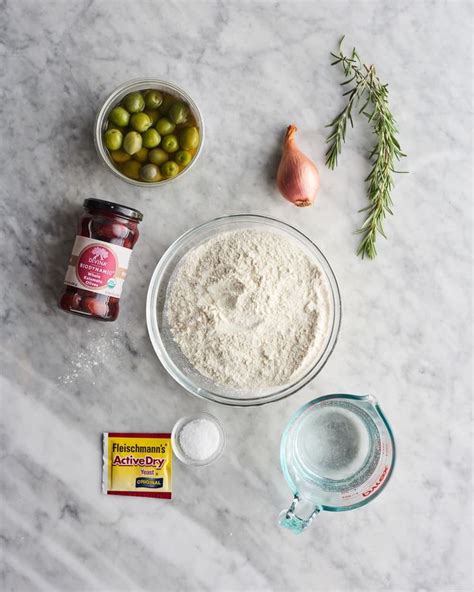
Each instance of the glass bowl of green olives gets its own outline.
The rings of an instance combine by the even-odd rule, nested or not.
[[[112,92],[105,101],[97,114],[94,127],[94,140],[99,157],[108,169],[123,180],[135,185],[145,187],[161,185],[180,177],[190,170],[197,160],[202,150],[204,139],[204,124],[200,110],[192,98],[183,90],[174,84],[156,79],[136,79],[123,84]]]

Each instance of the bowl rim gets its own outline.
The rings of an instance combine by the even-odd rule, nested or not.
[[[191,96],[183,89],[174,83],[155,78],[134,78],[123,83],[109,93],[97,111],[93,129],[94,143],[98,157],[101,162],[109,171],[122,180],[132,185],[139,187],[151,188],[166,185],[185,175],[194,166],[202,152],[205,139],[205,126],[202,112],[197,104]],[[136,90],[141,90],[155,87],[153,85],[177,95],[188,103],[193,113],[197,118],[199,122],[199,145],[193,158],[189,164],[174,177],[153,183],[150,183],[129,178],[118,170],[111,162],[106,148],[103,141],[102,130],[107,112],[114,106],[117,101],[117,97],[121,94]]]
[[[342,305],[340,292],[337,280],[333,270],[325,256],[315,243],[302,232],[293,226],[276,218],[265,215],[249,213],[237,213],[213,218],[188,230],[179,236],[166,250],[158,262],[151,277],[147,294],[146,305],[146,320],[149,337],[156,355],[170,376],[182,387],[193,395],[205,400],[229,406],[240,407],[260,406],[284,399],[294,394],[311,382],[324,367],[333,352],[339,336],[342,318]],[[299,380],[290,385],[264,396],[238,399],[209,391],[201,387],[196,387],[192,381],[176,366],[169,356],[161,338],[160,331],[158,326],[156,302],[161,276],[178,247],[189,239],[194,233],[223,221],[236,220],[262,221],[275,225],[285,232],[295,233],[304,242],[308,243],[317,253],[318,261],[326,274],[328,281],[333,302],[333,312],[329,338],[324,349],[316,360]]]

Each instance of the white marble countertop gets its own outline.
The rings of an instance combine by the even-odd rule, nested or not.
[[[5,1],[1,11],[2,209],[2,423],[1,586],[4,591],[339,591],[462,591],[470,589],[471,461],[470,223],[471,173],[470,78],[472,5],[468,2],[203,2],[47,1]],[[172,381],[154,355],[145,326],[145,298],[152,270],[166,248],[180,233],[215,216],[244,211],[267,214],[291,222],[318,243],[336,272],[343,299],[343,326],[334,354],[315,381],[290,399],[261,408],[230,409],[193,398]],[[368,506],[350,513],[320,515],[309,531],[298,537],[277,527],[277,517],[292,497],[279,468],[279,440],[287,419],[303,402],[330,392],[374,393],[394,428],[398,446],[397,472],[383,494]],[[136,189],[118,180],[99,164],[93,146],[91,126],[100,101],[120,82],[143,75],[168,79],[186,88],[203,109],[208,137],[201,160],[187,177],[160,189]],[[410,174],[398,177],[394,197],[394,216],[385,223],[389,241],[379,241],[379,259],[370,263],[354,256],[365,193],[369,131],[359,119],[334,173],[323,166],[325,126],[342,105],[339,71],[329,66],[329,54],[343,32],[388,83]],[[65,314],[56,307],[83,199],[92,195],[135,206],[145,214],[117,322],[105,325]],[[213,412],[226,428],[227,446],[222,460],[205,469],[193,469],[175,462],[173,502],[103,496],[100,491],[101,431],[168,431],[182,414],[200,410]],[[322,188],[314,208],[297,210],[278,196],[274,179],[283,129],[292,121],[301,126],[300,145],[319,163]]]

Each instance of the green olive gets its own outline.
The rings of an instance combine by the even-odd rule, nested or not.
[[[156,109],[161,105],[163,101],[163,97],[161,93],[157,90],[150,89],[152,90],[147,90],[144,94],[145,104],[147,109]]]
[[[108,149],[112,151],[120,149],[122,144],[123,136],[122,132],[116,129],[110,129],[105,132],[104,137],[105,144]]]
[[[145,163],[148,159],[148,149],[144,147],[142,147],[139,151],[134,154],[133,157],[136,160],[141,163]]]
[[[146,148],[154,148],[159,145],[161,141],[161,137],[159,133],[155,129],[151,128],[146,131],[142,136],[143,144]]]
[[[152,150],[151,149],[148,155],[148,158],[150,162],[156,165],[160,165],[167,161],[169,158],[169,156],[167,152],[160,148],[156,148]]]
[[[166,115],[168,112],[171,106],[175,101],[175,98],[169,95],[165,95],[163,99],[163,101],[159,108],[160,112],[162,115]]]
[[[156,165],[152,164],[145,164],[140,170],[140,176],[144,181],[151,182],[157,181],[161,179],[160,171]]]
[[[119,129],[117,130],[122,131],[124,128],[109,120],[108,119],[106,126],[106,130],[115,129]]]
[[[122,173],[129,177],[133,179],[139,179],[141,166],[141,163],[135,160],[129,160],[121,165],[121,169]]]
[[[173,161],[168,161],[161,165],[160,170],[163,176],[168,178],[176,176],[179,172],[179,167],[177,163]]]
[[[198,147],[199,139],[199,130],[195,127],[188,127],[190,128],[185,128],[180,131],[179,136],[179,142],[182,149],[187,150],[192,150]]]
[[[144,132],[149,129],[152,124],[150,117],[145,113],[141,112],[139,113],[135,113],[131,115],[130,122],[130,126],[135,130],[139,132]]]
[[[178,101],[171,105],[168,113],[169,119],[176,124],[180,124],[185,123],[188,117],[189,113],[189,108],[186,103],[182,101]]]
[[[173,123],[167,118],[159,118],[155,126],[157,130],[162,136],[165,135],[173,133],[176,127],[177,126]]]
[[[147,109],[143,112],[145,113],[150,117],[153,126],[155,125],[160,116],[159,110],[157,109]]]
[[[139,151],[142,147],[142,137],[138,132],[134,131],[129,131],[125,136],[123,143],[123,148],[128,154],[132,155]]]
[[[171,134],[167,135],[162,139],[161,146],[166,152],[171,153],[176,152],[179,148],[179,144],[178,139],[175,135]]]
[[[109,115],[109,120],[114,124],[121,126],[127,126],[129,122],[130,116],[127,110],[120,106],[116,106],[118,107],[113,108]]]
[[[181,166],[182,167],[184,167],[188,165],[192,159],[192,154],[189,152],[185,150],[179,150],[176,154],[174,158],[177,164]]]
[[[124,150],[117,150],[111,152],[111,157],[114,162],[119,163],[123,163],[129,160],[131,155],[127,154]]]
[[[144,110],[145,106],[145,101],[142,94],[138,92],[134,92],[129,94],[124,98],[123,103],[124,107],[126,108],[129,113],[136,113]]]

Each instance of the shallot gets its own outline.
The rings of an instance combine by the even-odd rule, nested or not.
[[[283,152],[277,174],[277,185],[280,192],[287,200],[299,207],[303,207],[312,205],[319,189],[320,184],[319,173],[314,163],[304,154],[300,151],[295,142],[294,135],[298,128],[294,125],[289,125],[285,137],[283,147]]]

